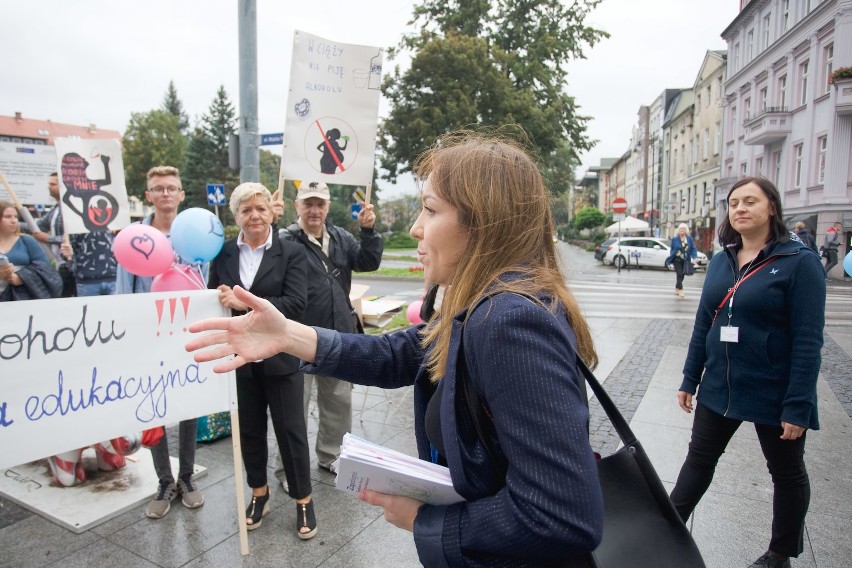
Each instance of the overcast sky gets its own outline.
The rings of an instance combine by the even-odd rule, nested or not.
[[[0,42],[0,113],[81,125],[92,124],[124,133],[131,112],[143,112],[159,107],[171,79],[192,122],[206,111],[221,84],[239,109],[237,0],[73,0],[30,0],[4,4]],[[599,143],[583,157],[583,169],[598,164],[601,158],[620,156],[626,149],[639,106],[650,103],[666,88],[691,87],[707,49],[725,49],[720,33],[736,17],[739,0],[604,0],[589,21],[613,35],[587,52],[587,59],[570,64],[567,91],[577,99],[581,113],[593,117],[587,132]],[[368,0],[293,2],[278,0],[257,0],[259,123],[261,133],[282,132],[293,35],[295,28],[340,42],[386,47],[395,45],[408,29],[412,0]],[[384,198],[415,190],[410,180],[402,180],[395,189],[380,181]]]

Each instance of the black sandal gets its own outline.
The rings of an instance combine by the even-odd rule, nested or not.
[[[260,527],[262,522],[262,518],[269,513],[269,503],[268,503],[270,495],[268,486],[267,486],[265,495],[257,496],[252,496],[251,504],[246,511],[246,522],[247,530],[251,531]]]
[[[300,539],[304,540],[308,540],[314,537],[317,532],[317,524],[314,509],[313,499],[311,501],[305,504],[301,504],[297,503],[297,516],[296,523],[297,533]],[[310,532],[302,532],[302,528],[308,528]]]

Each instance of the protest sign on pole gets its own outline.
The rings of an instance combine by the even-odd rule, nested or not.
[[[283,179],[314,181],[348,185],[366,185],[372,181],[383,56],[381,48],[335,42],[297,30],[294,35],[289,94],[286,108],[281,173]]]
[[[66,234],[76,234],[104,230],[118,230],[130,224],[129,209],[120,144],[116,139],[86,139],[56,138],[55,141],[62,207],[62,218]]]
[[[0,469],[27,462],[154,427],[229,409],[229,383],[233,381],[233,373],[220,375],[212,372],[213,363],[198,363],[183,349],[191,334],[186,331],[189,323],[203,318],[228,316],[215,290],[187,291],[55,299],[5,303],[0,321],[0,363],[4,372],[0,401]]]
[[[31,205],[52,205],[54,202],[49,193],[48,188],[49,177],[51,173],[57,170],[56,150],[54,146],[43,144],[39,145],[22,143],[0,142],[0,168],[22,204]],[[13,201],[4,188],[0,186],[0,200]]]

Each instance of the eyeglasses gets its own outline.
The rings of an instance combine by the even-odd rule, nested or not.
[[[183,190],[182,188],[175,186],[155,186],[146,190],[156,194],[162,194],[166,193],[171,194],[175,194]]]

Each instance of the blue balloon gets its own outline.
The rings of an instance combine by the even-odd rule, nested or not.
[[[846,254],[843,262],[843,266],[846,273],[852,275],[852,250]]]
[[[220,251],[224,242],[224,229],[218,218],[210,211],[200,208],[189,208],[178,214],[173,221],[170,233],[170,239],[173,248],[186,264],[210,262]]]

